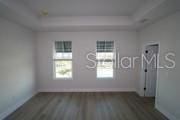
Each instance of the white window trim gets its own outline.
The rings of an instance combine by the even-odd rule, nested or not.
[[[56,59],[54,58],[54,55],[56,52],[55,52],[55,43],[56,41],[53,41],[53,55],[52,55],[53,60],[52,61],[53,61],[53,80],[73,80],[73,52],[72,52],[72,58],[71,59]],[[72,76],[71,77],[62,77],[62,78],[56,78],[55,61],[61,60],[62,62],[63,60],[69,60],[69,61],[72,61]],[[71,43],[73,44],[71,40]],[[72,46],[71,46],[72,47]],[[72,48],[71,49],[72,49]],[[73,50],[72,50],[73,51]]]
[[[99,80],[115,80],[116,78],[115,79],[116,75],[116,68],[115,70],[116,66],[114,69],[115,62],[116,60],[116,50],[115,52],[116,47],[115,44],[116,46],[115,41],[113,41],[114,43],[114,49],[113,53],[115,56],[114,55],[115,59],[114,57],[113,62],[114,60],[113,65],[113,77],[98,77],[97,74],[97,64],[98,60],[96,58],[96,79]],[[97,40],[96,42],[96,57],[97,55]],[[108,40],[111,41],[113,40]],[[103,40],[102,39],[102,41],[103,41]],[[103,59],[102,58],[102,60],[103,60]]]

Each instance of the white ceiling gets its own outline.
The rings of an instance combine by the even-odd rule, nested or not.
[[[22,1],[28,6],[37,14],[39,14],[40,11],[44,9],[48,11],[50,17],[51,16],[128,16],[133,15],[136,10],[146,1],[148,0],[20,0]]]
[[[37,31],[75,31],[80,30],[78,31],[93,30],[116,30],[133,29],[138,30],[145,26],[154,22],[163,17],[167,16],[176,12],[180,10],[180,0],[0,0],[0,17],[2,17]],[[47,10],[49,14],[48,16],[40,16],[40,11],[44,9]]]

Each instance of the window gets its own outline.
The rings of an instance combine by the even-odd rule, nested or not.
[[[54,57],[53,55],[54,61],[54,74],[55,78],[72,78],[72,42],[70,41],[56,41],[54,47],[55,45],[54,49],[55,47],[54,52]]]
[[[97,41],[97,50],[96,54],[97,64],[97,78],[113,78],[114,74],[113,66],[114,64],[114,42],[112,41]]]

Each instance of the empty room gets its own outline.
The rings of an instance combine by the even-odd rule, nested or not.
[[[180,0],[0,0],[0,120],[180,120],[180,22]]]

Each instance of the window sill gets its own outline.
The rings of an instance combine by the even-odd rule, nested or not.
[[[103,78],[95,78],[98,80],[115,80],[115,78],[113,77],[107,77]]]
[[[73,78],[54,78],[54,80],[73,80]]]

